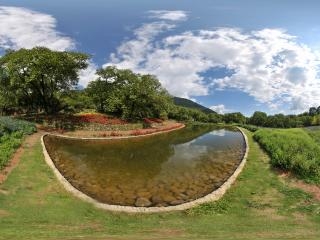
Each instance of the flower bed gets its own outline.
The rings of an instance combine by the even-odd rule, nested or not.
[[[179,123],[173,123],[175,124],[170,124],[166,126],[162,126],[158,128],[151,128],[137,129],[126,131],[114,131],[104,132],[94,136],[98,137],[106,137],[129,136],[138,136],[151,134],[160,132],[164,132],[179,128],[184,125]]]
[[[84,114],[80,115],[77,115],[73,116],[73,120],[78,122],[87,123],[96,123],[106,125],[120,125],[127,124],[127,122],[123,120],[116,118],[111,118],[105,115],[101,114]]]

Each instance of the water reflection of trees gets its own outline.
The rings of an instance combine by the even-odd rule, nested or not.
[[[151,179],[155,176],[160,173],[162,164],[170,159],[174,155],[175,151],[174,146],[180,144],[185,144],[211,131],[219,128],[211,126],[200,125],[198,126],[189,126],[183,129],[167,133],[140,138],[123,139],[113,140],[92,140],[88,141],[60,138],[49,136],[44,140],[47,142],[49,152],[53,157],[59,154],[64,165],[69,165],[72,171],[80,171],[89,176],[93,174],[100,178],[109,174],[109,177],[115,178],[119,181],[123,183],[131,181],[136,178]]]

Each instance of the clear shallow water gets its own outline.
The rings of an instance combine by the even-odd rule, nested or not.
[[[238,130],[228,129],[216,129],[206,126],[197,126],[158,135],[139,138],[106,140],[79,140],[63,138],[48,135],[44,139],[49,154],[62,175],[75,187],[100,202],[117,205],[136,206],[164,206],[175,205],[194,200],[210,193],[223,184],[237,168],[245,152],[245,142],[243,136]]]

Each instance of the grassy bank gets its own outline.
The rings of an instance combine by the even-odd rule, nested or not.
[[[320,146],[309,134],[302,129],[262,129],[255,132],[254,137],[266,151],[267,151],[271,158],[271,163],[274,167],[293,172],[297,176],[309,182],[320,183]]]
[[[2,169],[6,164],[14,152],[20,145],[25,135],[31,134],[32,133],[36,131],[35,125],[31,123],[24,121],[15,119],[8,117],[0,117],[0,169]]]
[[[5,183],[0,186],[0,239],[196,239],[293,239],[320,239],[320,203],[316,202],[307,194],[299,190],[290,188],[279,180],[277,176],[269,169],[268,158],[254,141],[250,132],[247,131],[250,147],[247,165],[235,184],[221,200],[215,203],[202,205],[188,211],[162,214],[137,215],[112,213],[100,210],[72,196],[62,188],[51,171],[45,163],[42,155],[42,151],[39,141],[34,145],[24,145],[25,152],[18,167],[14,170]]]
[[[318,126],[316,127],[311,127],[303,129],[309,134],[307,135],[309,135],[313,138],[316,143],[320,145],[320,127]]]

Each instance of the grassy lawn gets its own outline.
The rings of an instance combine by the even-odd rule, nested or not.
[[[235,184],[219,202],[199,206],[189,211],[160,214],[151,214],[147,215],[137,214],[111,213],[100,210],[72,196],[64,190],[44,161],[40,141],[33,146],[24,145],[25,152],[18,167],[13,171],[5,183],[0,186],[0,239],[225,239],[320,239],[320,203],[313,200],[311,196],[297,189],[290,188],[270,170],[269,160],[266,155],[253,140],[251,133],[245,130],[249,139],[250,149],[247,165]]]

